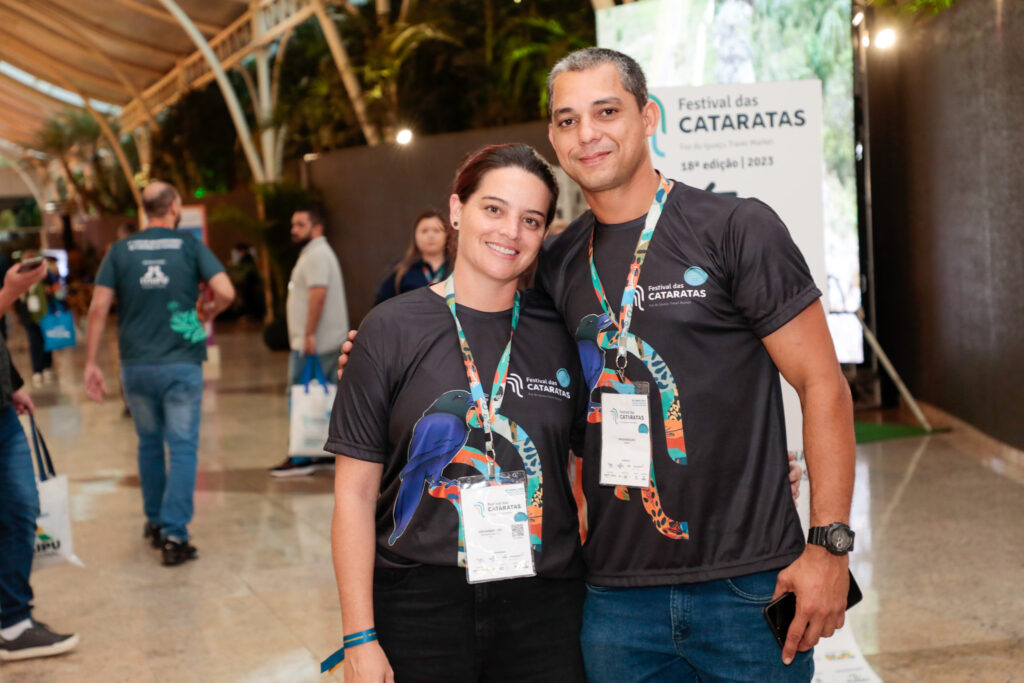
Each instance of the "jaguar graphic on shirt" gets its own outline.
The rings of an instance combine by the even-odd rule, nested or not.
[[[591,393],[587,420],[592,423],[599,423],[602,417],[601,404],[593,400],[594,392],[606,387],[616,388],[618,383],[633,384],[624,377],[620,380],[615,370],[606,366],[606,351],[617,351],[619,335],[617,327],[607,314],[588,314],[581,319],[575,334],[587,387]],[[655,349],[633,333],[628,333],[626,347],[629,357],[641,360],[654,379],[659,392],[665,428],[667,449],[670,459],[678,465],[686,465],[686,449],[678,390],[673,376],[667,365]],[[643,505],[659,533],[671,539],[689,539],[688,523],[674,520],[664,511],[658,491],[653,460],[650,469],[650,485],[641,491]],[[615,496],[621,500],[629,500],[629,492],[626,486],[616,486]]]

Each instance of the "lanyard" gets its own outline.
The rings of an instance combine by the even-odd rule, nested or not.
[[[483,429],[485,434],[489,479],[495,479],[495,459],[491,423],[500,410],[503,401],[505,385],[509,369],[512,337],[519,321],[520,307],[520,296],[518,290],[515,295],[513,308],[511,330],[509,340],[500,358],[495,372],[489,405],[466,337],[456,312],[454,277],[450,276],[445,282],[445,299],[454,319],[466,370],[471,396],[479,411]]]
[[[647,214],[644,227],[637,244],[622,295],[619,317],[616,322],[595,265],[593,254],[594,233],[592,229],[589,245],[589,262],[592,284],[604,311],[618,328],[616,366],[620,380],[624,381],[624,373],[628,359],[627,354],[627,340],[632,317],[638,281],[647,252],[672,184],[659,174],[660,186],[657,191]]]
[[[422,271],[428,285],[434,284],[441,281],[445,273],[445,262],[439,267],[437,271],[433,271],[427,263],[422,266]]]

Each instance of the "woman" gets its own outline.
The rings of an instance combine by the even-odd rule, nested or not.
[[[433,209],[427,209],[419,214],[414,222],[413,235],[404,257],[393,267],[388,276],[379,287],[374,306],[397,295],[432,284],[439,282],[446,276],[448,270],[447,249],[449,231],[445,220],[439,212]]]
[[[555,209],[558,187],[549,167],[531,147],[516,144],[487,147],[468,157],[457,172],[450,201],[451,222],[459,237],[452,278],[380,305],[366,317],[338,390],[326,449],[337,454],[332,544],[345,632],[345,680],[349,683],[391,681],[485,680],[584,681],[579,636],[583,590],[577,516],[567,472],[569,449],[585,417],[587,393],[574,343],[549,301],[531,293],[516,293],[519,276],[535,259]],[[464,516],[484,514],[484,506],[462,508],[458,477],[492,474],[499,479],[523,471],[521,532],[528,535],[535,576],[468,584],[465,553],[470,552],[470,569],[480,570],[486,563],[472,558],[478,542]]]

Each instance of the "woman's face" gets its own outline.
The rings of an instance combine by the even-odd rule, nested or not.
[[[419,221],[415,229],[415,243],[418,250],[423,257],[434,257],[443,255],[445,246],[445,229],[439,217],[428,217]]]
[[[507,167],[489,171],[482,178],[476,191],[463,204],[454,193],[449,200],[453,223],[458,222],[459,237],[457,263],[460,271],[506,283],[517,279],[535,260],[543,240],[547,211],[552,197],[548,188],[538,177],[518,167]]]

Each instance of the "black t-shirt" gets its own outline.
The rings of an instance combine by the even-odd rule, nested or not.
[[[656,486],[645,493],[599,485],[600,427],[599,391],[592,392],[583,468],[584,491],[588,505],[589,533],[584,549],[590,583],[609,586],[639,586],[716,580],[785,566],[799,555],[805,543],[789,489],[785,428],[779,373],[761,341],[820,297],[803,258],[778,216],[762,202],[712,194],[676,182],[669,196],[642,269],[630,333],[640,338],[626,368],[627,380],[650,382],[653,458]],[[588,263],[588,242],[596,221],[589,211],[544,247],[537,284],[549,293],[578,342],[585,376],[591,388],[613,376],[602,370],[615,368],[614,325],[610,325],[593,288]],[[617,321],[621,296],[644,218],[620,225],[596,226],[594,262]]]
[[[444,299],[427,287],[390,299],[371,310],[361,326],[348,364],[338,387],[326,449],[339,455],[385,464],[376,514],[377,566],[396,567],[415,565],[464,566],[464,557],[459,545],[459,511],[455,478],[479,473],[469,459],[484,451],[484,433],[475,417],[454,321]],[[535,563],[538,575],[551,578],[582,576],[577,513],[568,474],[569,447],[582,442],[586,392],[574,343],[546,295],[526,291],[522,299],[520,320],[514,335],[505,397],[493,431],[497,462],[502,471],[526,470]],[[459,306],[459,318],[471,348],[485,392],[489,393],[498,361],[510,336],[511,310],[490,314]]]

